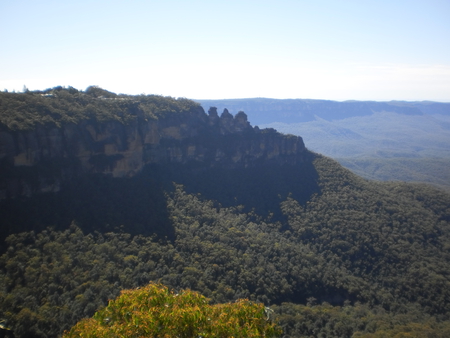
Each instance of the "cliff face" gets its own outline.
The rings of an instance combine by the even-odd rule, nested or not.
[[[261,130],[251,127],[244,112],[240,112],[233,117],[226,109],[219,117],[216,108],[210,108],[208,116],[200,106],[187,114],[173,114],[163,118],[148,119],[138,115],[125,123],[114,120],[100,122],[94,119],[84,120],[77,123],[66,123],[60,126],[50,126],[38,125],[31,130],[11,130],[3,125],[0,131],[0,199],[21,196],[29,196],[39,192],[58,191],[64,181],[81,174],[98,173],[119,177],[130,177],[141,171],[147,164],[195,163],[200,168],[222,167],[233,168],[254,166],[267,161],[271,162],[296,164],[304,161],[306,151],[303,141],[300,137],[282,135],[273,130]]]

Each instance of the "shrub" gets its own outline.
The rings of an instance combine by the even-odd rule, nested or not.
[[[116,300],[110,301],[107,307],[99,311],[91,319],[83,319],[69,331],[63,337],[190,337],[274,337],[279,335],[280,331],[270,319],[263,304],[253,302],[246,300],[239,300],[233,303],[210,305],[208,299],[199,293],[189,290],[184,290],[177,293],[169,290],[165,285],[151,283],[145,287],[122,291],[120,296]]]

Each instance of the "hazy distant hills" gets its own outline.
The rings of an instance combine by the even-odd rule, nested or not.
[[[232,113],[236,113],[240,110],[245,111],[249,117],[253,119],[255,125],[269,124],[275,122],[293,123],[314,121],[318,117],[330,121],[340,120],[353,117],[369,116],[376,112],[391,112],[409,116],[422,115],[442,115],[447,117],[447,121],[450,121],[450,103],[428,102],[429,101],[417,102],[393,101],[389,102],[361,101],[346,101],[342,102],[325,100],[252,98],[250,99],[197,100],[206,110],[211,106],[215,106],[220,109],[226,108]]]
[[[255,98],[255,99],[217,100],[199,100],[203,107],[216,106],[219,110],[226,106],[232,114],[243,109],[254,124],[264,128],[274,128],[280,132],[302,136],[307,147],[312,150],[337,159],[344,165],[361,175],[370,178],[385,180],[395,179],[409,181],[421,181],[450,186],[450,103],[426,102],[411,102],[393,101],[389,102],[355,101],[338,102],[334,101],[293,99],[280,100],[274,99]]]
[[[299,123],[272,122],[261,126],[274,128],[283,133],[301,134],[309,148],[313,150],[335,158],[346,157],[411,157],[415,158],[422,157],[450,157],[449,143],[450,139],[450,123],[442,119],[427,114],[415,115],[405,115],[400,113],[383,111],[367,115],[338,119],[330,121],[317,116],[314,121]]]

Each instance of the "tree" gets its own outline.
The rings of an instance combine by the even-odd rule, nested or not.
[[[116,300],[110,301],[107,307],[99,311],[90,319],[83,319],[69,331],[65,333],[64,338],[77,337],[231,337],[277,337],[281,332],[271,320],[268,312],[264,305],[246,300],[239,300],[233,303],[210,305],[208,299],[199,293],[188,290],[183,290],[177,293],[170,290],[162,284],[151,283],[143,288],[122,291],[120,296]]]

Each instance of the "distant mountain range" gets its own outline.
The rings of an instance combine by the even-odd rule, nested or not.
[[[346,101],[342,102],[326,100],[296,99],[249,98],[251,99],[197,100],[207,111],[211,105],[221,109],[227,108],[232,114],[242,110],[252,119],[254,125],[263,125],[275,122],[290,123],[309,122],[314,121],[318,118],[330,121],[340,120],[354,117],[369,116],[377,112],[389,112],[411,116],[430,115],[438,118],[443,116],[450,122],[450,103],[445,103],[425,101],[419,102],[392,101],[388,102],[364,101]]]
[[[275,99],[256,98],[250,99],[216,100],[196,100],[206,109],[213,105],[219,109],[227,107],[231,114],[244,110],[252,122],[262,128],[273,128],[280,132],[302,136],[308,149],[336,159],[349,168],[367,178],[386,180],[424,181],[441,185],[450,185],[450,103],[393,101],[389,102],[359,101],[347,101],[343,102],[320,100],[292,99]],[[408,172],[404,171],[406,165]]]

